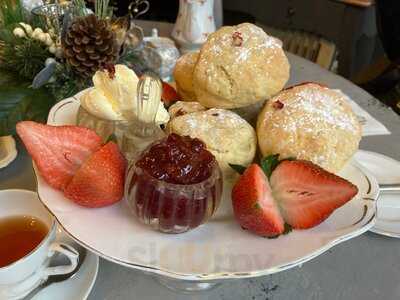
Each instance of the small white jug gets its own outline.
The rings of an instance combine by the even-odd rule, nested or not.
[[[216,30],[214,18],[214,0],[180,0],[179,11],[174,28],[172,32],[172,36],[180,47],[181,52],[185,53],[200,48],[210,34]]]

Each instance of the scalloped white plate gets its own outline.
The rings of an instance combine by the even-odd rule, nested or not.
[[[214,217],[206,224],[192,231],[177,235],[164,234],[154,231],[138,222],[122,202],[106,208],[92,209],[80,207],[64,197],[62,193],[48,186],[37,173],[38,193],[43,203],[55,216],[64,229],[80,243],[102,257],[118,264],[171,278],[194,281],[206,281],[259,276],[275,273],[301,264],[325,252],[334,245],[359,235],[370,229],[375,224],[376,202],[378,195],[378,186],[375,179],[354,162],[350,162],[340,174],[358,186],[359,192],[351,201],[337,210],[325,221],[317,227],[307,230],[296,230],[287,235],[274,239],[262,238],[245,231],[235,222],[232,212],[230,198],[230,187],[226,189],[222,204]],[[67,124],[74,124],[79,102],[72,99],[67,99],[54,106],[49,115],[48,123],[56,125]]]

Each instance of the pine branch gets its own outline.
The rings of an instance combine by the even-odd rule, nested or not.
[[[49,53],[46,47],[40,42],[35,40],[28,39],[24,39],[15,43],[5,43],[2,50],[0,67],[4,68],[16,73],[25,78],[31,81],[34,77],[44,66],[45,61],[48,57]]]
[[[84,0],[73,0],[74,15],[75,14],[77,16],[85,16],[86,14],[86,5]]]
[[[8,28],[13,25],[17,23],[26,21],[26,17],[25,12],[21,3],[20,0],[1,0],[0,3],[0,20],[2,27]]]
[[[70,69],[68,65],[62,64],[58,64],[55,71],[54,76],[53,74],[55,80],[52,82],[47,84],[46,86],[49,91],[57,101],[73,96],[82,90],[90,87],[92,83],[90,79],[86,80],[76,74]]]
[[[100,19],[112,18],[112,9],[110,9],[109,4],[109,0],[95,0],[95,15]]]

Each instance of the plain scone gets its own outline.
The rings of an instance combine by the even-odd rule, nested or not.
[[[176,63],[173,74],[176,84],[178,93],[184,101],[195,101],[196,97],[193,88],[193,74],[195,65],[196,65],[199,53],[198,51],[194,52],[190,52],[185,54],[180,57]]]
[[[230,111],[222,109],[208,109],[210,110],[196,112],[187,114],[173,118],[167,125],[167,131],[170,133],[175,133],[183,136],[188,135],[193,138],[198,138],[207,144],[207,149],[214,154],[223,172],[225,179],[234,178],[235,172],[228,164],[237,164],[247,166],[252,162],[255,156],[257,145],[257,139],[255,130],[249,123],[236,114]]]
[[[294,157],[311,161],[325,169],[332,172],[338,172],[358,149],[362,131],[359,123],[348,102],[348,97],[339,90],[335,90],[313,83],[306,83],[286,89],[268,101],[259,115],[257,123],[257,132],[259,145],[263,155],[280,154],[280,158]]]
[[[244,23],[237,26],[226,26],[211,34],[201,49],[193,75],[193,87],[198,102],[207,107],[226,108],[237,108],[247,106],[262,100],[266,100],[282,90],[288,79],[290,66],[282,47],[282,43],[277,39],[266,34],[261,28],[249,23]]]

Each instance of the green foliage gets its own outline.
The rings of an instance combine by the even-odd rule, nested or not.
[[[3,86],[16,86],[21,84],[22,83],[23,83],[17,75],[11,72],[7,72],[3,70],[0,70],[0,87]]]
[[[112,18],[112,9],[109,5],[110,0],[95,0],[95,15],[100,19]]]
[[[29,19],[29,23],[28,21],[24,22],[27,23],[32,26],[33,29],[38,27],[44,29],[48,26],[45,21],[44,18],[40,17],[39,15],[35,15],[31,14]]]
[[[40,27],[41,18],[28,18],[19,0],[0,0],[0,136],[14,134],[16,123],[23,120],[33,120],[41,122],[45,122],[49,111],[56,101],[72,96],[91,85],[91,80],[84,80],[71,71],[67,65],[60,63],[57,64],[54,74],[49,83],[42,88],[38,89],[30,88],[32,80],[44,67],[46,59],[53,56],[49,52],[46,45],[39,41],[29,38],[20,38],[14,36],[13,31],[19,22],[29,23],[33,28]],[[74,0],[77,7],[84,13],[85,8],[83,0]],[[107,9],[108,3],[103,2],[102,10],[103,14]]]
[[[1,0],[0,3],[0,22],[3,28],[8,28],[20,22],[24,22],[26,19],[26,15],[22,6],[21,2],[18,0],[17,1],[11,0]]]
[[[4,45],[3,45],[2,49],[7,44],[14,43],[15,39],[14,35],[13,35],[12,31],[9,30],[4,28],[1,28],[0,31],[0,41],[2,41]]]
[[[0,75],[0,136],[15,134],[15,126],[17,122],[24,120],[32,120],[40,122],[45,122],[50,109],[55,102],[54,100],[45,89],[39,89],[35,90],[28,87],[30,83],[28,82],[22,82],[15,78],[12,74],[2,71],[1,70]]]
[[[16,38],[9,36],[5,42],[2,50],[0,67],[12,71],[29,80],[32,80],[37,73],[44,67],[45,60],[51,55],[44,44],[36,40],[23,38]],[[2,35],[6,35],[4,31]]]
[[[69,97],[73,96],[82,90],[91,86],[92,84],[91,79],[84,79],[80,77],[73,72],[68,65],[64,64],[58,64],[55,71],[54,76],[54,81],[46,85],[49,91],[57,101],[59,101]]]
[[[76,16],[85,16],[86,14],[86,5],[84,0],[73,0],[74,14]]]

